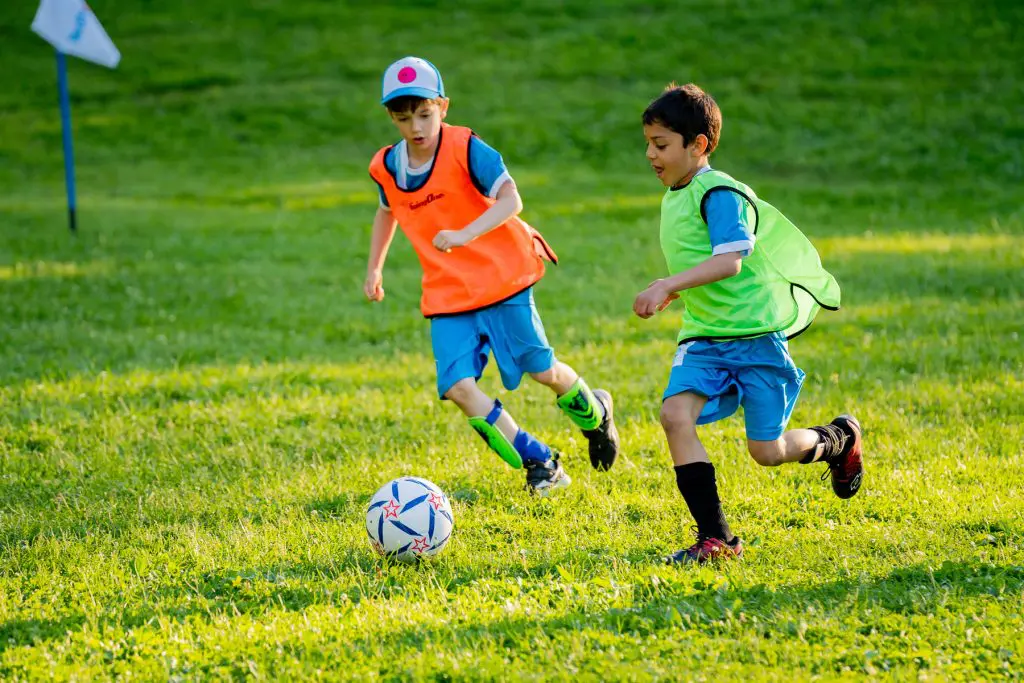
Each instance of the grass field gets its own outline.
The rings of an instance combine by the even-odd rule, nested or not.
[[[30,31],[33,3],[4,3],[0,11],[0,679],[558,679],[1024,679],[1024,280],[1024,5],[1012,2],[663,2],[642,6],[588,1],[417,3],[90,0],[125,57],[118,71],[71,63],[81,222],[78,238],[66,234],[53,55]],[[791,345],[808,378],[792,424],[809,426],[851,409],[865,424],[868,474],[858,497],[839,502],[814,467],[760,468],[745,454],[739,417],[704,429],[732,526],[749,544],[742,564],[683,570],[659,566],[659,555],[689,544],[689,520],[675,486],[656,411],[672,357],[678,312],[642,322],[629,311],[636,292],[665,271],[656,236],[661,189],[645,163],[638,115],[668,80],[700,82],[717,97],[726,121],[715,165],[747,182],[807,231],[844,289],[843,305]],[[451,122],[469,125],[503,153],[526,201],[525,217],[547,235],[563,259],[537,289],[538,303],[558,355],[615,393],[627,453],[608,475],[590,471],[582,440],[538,385],[503,393],[492,370],[483,379],[526,425],[564,452],[575,484],[556,499],[532,501],[515,474],[485,449],[453,407],[434,400],[428,327],[417,313],[419,267],[400,237],[385,272],[386,302],[370,307],[360,291],[376,194],[364,170],[372,153],[395,136],[377,102],[380,74],[389,62],[411,52],[437,63],[452,99]],[[447,552],[426,567],[388,566],[374,556],[363,531],[363,506],[380,484],[404,473],[428,477],[452,496],[457,528]]]

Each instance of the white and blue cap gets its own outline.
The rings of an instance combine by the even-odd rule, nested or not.
[[[415,96],[427,99],[432,99],[445,96],[443,83],[440,73],[434,65],[423,59],[411,56],[400,59],[389,66],[384,75],[382,83],[382,104],[398,97],[407,96]]]

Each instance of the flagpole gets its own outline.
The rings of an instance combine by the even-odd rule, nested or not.
[[[76,203],[76,196],[71,121],[70,101],[68,85],[66,59],[63,52],[56,50],[58,82],[62,130],[69,227],[73,234],[77,232]]]

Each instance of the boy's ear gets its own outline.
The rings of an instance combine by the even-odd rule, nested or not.
[[[444,120],[448,112],[449,102],[450,102],[449,98],[444,98],[441,104],[440,109],[440,119]]]
[[[698,134],[695,138],[693,143],[694,149],[698,156],[702,156],[706,154],[710,143],[708,137],[703,134]]]

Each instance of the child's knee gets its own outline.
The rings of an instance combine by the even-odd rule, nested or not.
[[[546,385],[554,384],[558,378],[558,371],[557,366],[553,366],[545,371],[533,373],[529,373],[531,378],[541,384]]]
[[[571,387],[578,377],[570,366],[555,360],[547,370],[540,372],[535,372],[529,373],[532,379],[557,391],[563,391]]]
[[[770,441],[758,441],[748,439],[747,443],[749,452],[751,456],[759,465],[766,466],[777,466],[783,464],[784,446],[780,440]]]
[[[675,434],[696,433],[696,417],[684,410],[674,408],[666,403],[663,403],[660,413],[660,418],[661,424],[666,433]]]
[[[469,401],[474,394],[476,387],[476,381],[472,378],[464,378],[455,383],[443,396],[460,406]]]

